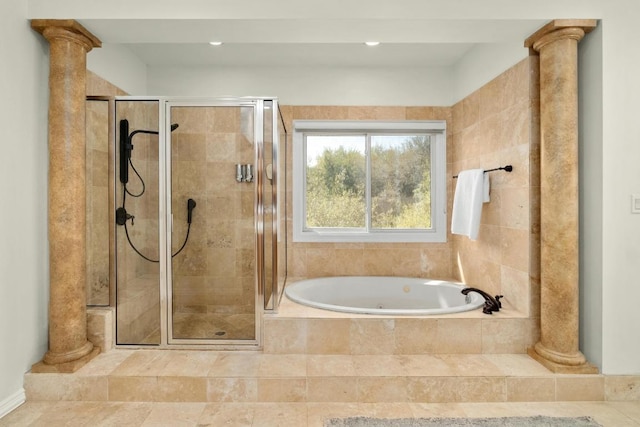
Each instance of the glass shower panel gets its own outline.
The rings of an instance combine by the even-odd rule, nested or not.
[[[260,183],[262,187],[263,217],[263,225],[264,280],[264,307],[267,309],[273,309],[275,302],[275,295],[277,295],[277,266],[272,262],[277,254],[273,233],[276,228],[274,222],[276,218],[275,212],[276,206],[276,191],[273,171],[274,165],[274,140],[273,129],[274,105],[273,101],[265,100],[263,106],[263,164],[262,170],[263,178]]]
[[[277,246],[277,258],[273,261],[277,266],[277,299],[274,303],[274,308],[278,307],[284,292],[287,275],[287,207],[288,193],[286,184],[288,180],[287,174],[288,136],[281,111],[278,107],[277,101],[275,102],[274,110],[277,114],[275,121],[277,125],[273,133],[278,135],[277,141],[276,158],[274,162],[273,172],[275,185],[277,186],[277,205],[275,210],[278,224],[276,232]]]
[[[118,345],[161,344],[160,328],[161,322],[160,290],[159,209],[159,142],[158,138],[159,120],[159,101],[116,100],[115,110],[116,128],[116,188],[115,192],[116,240],[116,341]]]
[[[183,340],[228,340],[256,340],[256,237],[254,212],[255,172],[254,106],[205,106],[171,105],[169,109],[169,121],[179,126],[167,137],[170,143],[170,194],[172,221],[171,248],[172,253],[170,294],[169,343],[179,343]]]

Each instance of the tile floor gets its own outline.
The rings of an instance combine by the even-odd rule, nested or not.
[[[188,426],[201,427],[208,426],[245,427],[249,426],[264,427],[322,427],[324,419],[333,417],[368,416],[385,418],[408,417],[486,417],[542,415],[555,416],[590,416],[605,427],[640,427],[640,402],[564,402],[542,403],[330,403],[161,403],[139,402],[74,402],[30,401],[0,420],[0,426],[44,426],[48,427],[69,426]]]

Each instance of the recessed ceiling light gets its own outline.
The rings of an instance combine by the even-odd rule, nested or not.
[[[219,46],[223,44],[221,41],[212,41],[208,43],[211,45],[214,46]]]
[[[381,43],[378,41],[368,41],[364,43],[366,44],[364,45],[371,46],[377,46]]]

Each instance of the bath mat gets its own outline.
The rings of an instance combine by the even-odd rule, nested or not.
[[[324,427],[595,427],[602,426],[589,417],[564,417],[533,416],[529,417],[472,418],[380,418],[360,417],[338,418],[329,419],[325,421]]]

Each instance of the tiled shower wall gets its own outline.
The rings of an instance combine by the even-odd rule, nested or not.
[[[238,107],[172,107],[171,122],[179,123],[179,127],[172,136],[172,199],[174,216],[173,253],[177,251],[184,241],[187,229],[187,200],[192,197],[196,202],[188,243],[180,254],[173,259],[173,306],[175,312],[196,313],[250,314],[254,312],[255,300],[254,258],[255,236],[253,229],[253,209],[254,189],[253,185],[235,182],[235,165],[253,163],[254,150],[252,135],[246,135],[241,124],[248,120]]]

